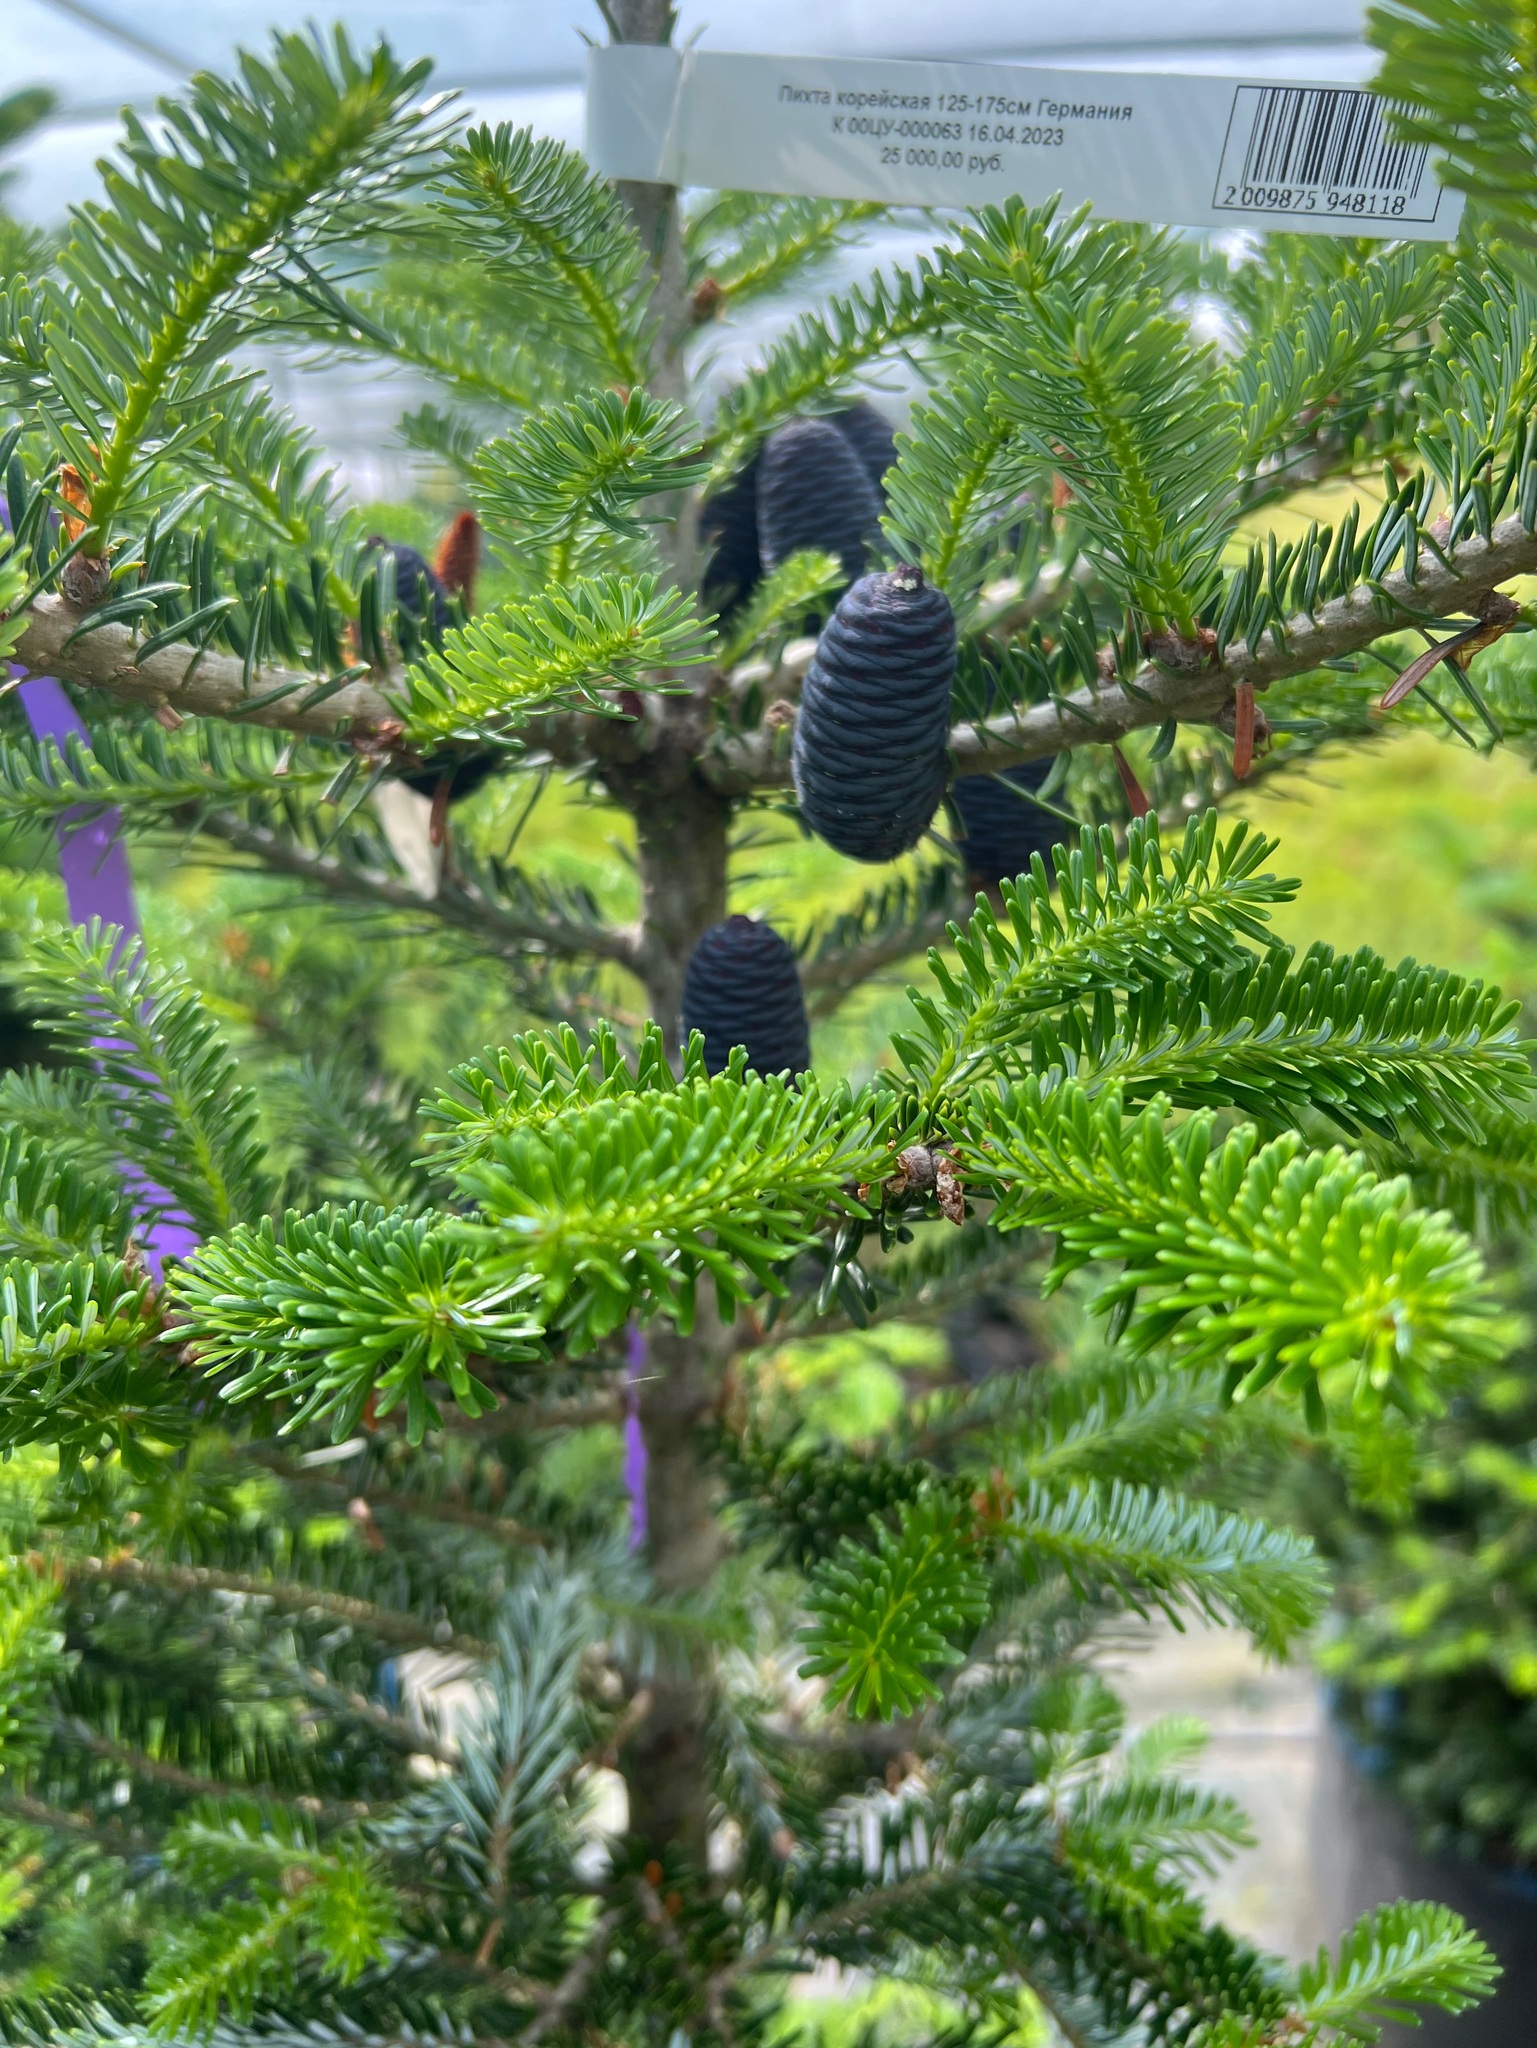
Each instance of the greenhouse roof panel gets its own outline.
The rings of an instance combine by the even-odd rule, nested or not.
[[[504,89],[577,79],[582,67],[581,31],[601,31],[593,0],[335,0],[328,8],[307,0],[253,7],[250,0],[201,0],[195,9],[158,0],[5,0],[8,34],[0,59],[0,85],[43,80],[56,85],[71,108],[153,94],[181,72],[226,62],[233,48],[274,26],[301,27],[314,19],[342,21],[359,41],[384,32],[403,54],[433,54],[447,82]],[[1144,0],[1079,0],[1072,10],[1021,5],[1019,0],[969,0],[960,8],[926,0],[783,0],[772,11],[748,0],[686,0],[680,10],[679,40],[696,35],[710,47],[834,54],[1043,54],[1129,44],[1164,47],[1357,40],[1363,10],[1358,0],[1250,0],[1170,0],[1152,16]]]
[[[274,28],[340,22],[360,44],[383,32],[403,57],[432,56],[437,86],[459,89],[469,110],[578,141],[584,37],[603,33],[596,0],[197,0],[0,0],[0,94],[33,84],[49,84],[60,96],[57,116],[8,159],[10,206],[45,221],[95,187],[94,163],[115,141],[123,104],[147,108],[194,70],[227,66],[238,46],[259,46]],[[1077,0],[1071,9],[1010,0],[782,0],[771,10],[753,0],[680,0],[678,39],[714,48],[823,55],[984,56],[1111,67],[1210,70],[1267,76],[1360,77],[1370,64],[1360,38],[1365,0],[1162,0]]]

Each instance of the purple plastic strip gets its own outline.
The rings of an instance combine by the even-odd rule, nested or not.
[[[81,809],[62,814],[57,829],[61,868],[72,918],[81,923],[94,916],[121,927],[126,939],[139,936],[139,929],[130,869],[122,841],[120,814],[114,809],[92,813]],[[89,749],[89,735],[58,680],[38,676],[20,683],[18,694],[37,738],[54,741],[61,753],[71,736]],[[13,676],[26,673],[13,667]]]
[[[649,1462],[639,1412],[639,1387],[647,1361],[647,1342],[639,1324],[632,1320],[627,1333],[627,1373],[624,1433],[624,1478],[630,1501],[631,1513],[630,1550],[637,1551],[646,1543],[648,1532],[647,1479]]]
[[[121,819],[117,810],[94,811],[84,808],[62,814],[55,828],[70,917],[80,925],[94,918],[120,927],[123,945],[140,940],[141,934],[129,864],[121,836]],[[189,1219],[169,1209],[169,1194],[127,1161],[121,1171],[142,1225],[141,1249],[158,1282],[166,1260],[187,1257],[199,1241]],[[54,742],[62,752],[70,736],[89,749],[89,735],[59,682],[53,678],[34,677],[20,683],[18,694],[37,738]],[[11,674],[18,677],[27,673],[13,666]]]

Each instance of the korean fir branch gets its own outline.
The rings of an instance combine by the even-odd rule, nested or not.
[[[703,321],[780,289],[853,239],[859,229],[886,216],[887,208],[880,202],[842,201],[723,192],[690,214],[686,223],[687,253],[696,320]]]
[[[1152,636],[1171,631],[1189,642],[1220,578],[1220,557],[1232,520],[1232,481],[1240,452],[1238,412],[1217,376],[1214,352],[1193,345],[1187,328],[1167,311],[1162,282],[1128,263],[1107,265],[1104,278],[1066,269],[978,337],[990,363],[991,405],[1043,468],[1054,464],[1073,492],[1072,522],[1086,556]]]
[[[471,484],[487,524],[545,557],[549,579],[558,584],[568,579],[584,534],[595,530],[599,539],[642,542],[647,532],[638,515],[645,501],[689,488],[703,479],[708,465],[698,458],[699,434],[682,408],[637,390],[622,398],[616,393],[581,395],[533,415],[514,435],[487,442],[471,467]]]
[[[269,1197],[253,1093],[239,1084],[232,1056],[186,979],[151,966],[116,927],[92,924],[30,934],[24,960],[10,972],[15,983],[63,1044],[94,1065],[101,1077],[100,1100],[122,1143],[124,1159],[160,1186],[144,1190],[146,1202],[180,1209],[203,1231],[219,1231],[262,1214]]]
[[[316,37],[280,36],[269,62],[246,55],[237,81],[199,76],[183,98],[161,104],[169,135],[164,145],[130,112],[123,162],[107,169],[105,202],[79,208],[59,260],[58,277],[40,284],[37,313],[48,336],[50,396],[41,413],[62,454],[88,480],[89,522],[81,553],[104,556],[119,509],[163,454],[164,439],[200,431],[190,406],[208,407],[212,360],[243,338],[258,307],[280,292],[284,265],[366,225],[368,213],[419,172],[423,152],[437,139],[414,101],[428,66],[398,64],[383,46],[360,58],[341,35],[328,47]],[[0,337],[0,361],[17,353]]]
[[[28,1445],[54,1446],[62,1473],[72,1475],[83,1462],[116,1456],[127,1470],[141,1472],[168,1448],[185,1442],[191,1430],[185,1373],[163,1339],[163,1320],[141,1266],[131,1271],[122,1257],[103,1252],[92,1258],[82,1253],[44,1265],[13,1258],[0,1265],[0,1447],[7,1455]]]
[[[1385,246],[1362,257],[1340,253],[1335,274],[1306,273],[1306,290],[1289,290],[1290,277],[1266,278],[1262,296],[1247,307],[1245,343],[1226,373],[1243,418],[1240,470],[1248,481],[1243,495],[1250,502],[1351,466],[1358,455],[1356,416],[1380,398],[1384,384],[1419,369],[1429,349],[1428,332],[1442,309],[1447,284],[1445,259],[1421,245]],[[1332,266],[1327,252],[1318,267]]]
[[[1201,966],[1237,966],[1248,958],[1246,942],[1265,944],[1270,907],[1290,900],[1296,885],[1264,870],[1275,844],[1241,825],[1221,839],[1214,811],[1188,824],[1181,843],[1166,854],[1154,819],[1133,823],[1122,857],[1107,828],[1097,840],[1086,829],[1077,850],[1059,849],[1055,902],[1044,868],[1004,886],[1005,924],[981,906],[966,931],[950,927],[960,949],[959,973],[934,952],[929,960],[940,994],[915,996],[919,1028],[893,1041],[929,1105],[962,1093],[993,1069],[1000,1049],[1029,1033],[1036,1021],[1085,993],[1179,977]]]
[[[1388,122],[1402,139],[1434,150],[1438,176],[1453,188],[1467,194],[1473,206],[1498,231],[1528,246],[1537,238],[1537,213],[1532,200],[1532,173],[1537,164],[1537,109],[1534,105],[1531,69],[1533,30],[1530,8],[1521,0],[1498,0],[1487,8],[1475,0],[1452,0],[1444,8],[1429,0],[1388,0],[1370,9],[1368,37],[1383,59],[1377,83],[1386,105]]]
[[[932,265],[921,259],[915,270],[878,273],[867,283],[829,301],[826,311],[804,315],[793,330],[769,350],[765,361],[722,399],[712,434],[713,479],[727,481],[776,424],[798,412],[830,409],[864,368],[890,352],[917,343],[937,330],[942,318]]]
[[[113,809],[136,829],[188,832],[344,902],[389,911],[420,911],[425,901],[418,885],[401,873],[363,803],[373,783],[360,753],[342,754],[321,744],[290,746],[281,756],[275,740],[209,720],[169,735],[155,722],[134,729],[111,721],[96,730],[89,750],[72,739],[63,748],[22,735],[0,743],[0,783],[11,815],[58,821]],[[537,951],[563,959],[602,958],[633,965],[634,933],[606,925],[587,892],[550,884],[510,864],[461,850],[431,899],[434,918],[484,948],[521,962]]]
[[[452,148],[437,190],[438,205],[462,241],[555,326],[563,341],[575,342],[605,374],[628,389],[647,383],[645,260],[636,234],[612,189],[588,170],[577,151],[505,125],[477,127]]]
[[[1147,981],[1121,998],[1106,990],[1040,1024],[1027,1040],[997,1046],[1000,1071],[1072,1074],[1091,1093],[1116,1085],[1133,1102],[1164,1092],[1181,1107],[1227,1106],[1270,1126],[1323,1115],[1349,1135],[1478,1146],[1491,1128],[1515,1115],[1533,1088],[1530,1065],[1513,1023],[1519,1007],[1473,981],[1406,961],[1395,968],[1367,949],[1343,958],[1316,944],[1299,964],[1289,947],[1229,970],[1198,969],[1183,986],[1161,979]]]
[[[885,1161],[868,1104],[843,1089],[791,1088],[732,1071],[709,1078],[697,1053],[675,1080],[650,1033],[636,1080],[628,1074],[611,1033],[585,1048],[570,1031],[521,1040],[517,1051],[464,1070],[441,1108],[453,1134],[439,1163],[464,1205],[451,1213],[410,1216],[356,1206],[238,1228],[196,1253],[173,1287],[204,1368],[220,1376],[229,1400],[283,1394],[296,1425],[324,1420],[341,1441],[372,1394],[381,1412],[402,1402],[413,1441],[438,1420],[426,1383],[441,1380],[472,1415],[494,1403],[476,1361],[537,1369],[545,1358],[544,1331],[572,1358],[586,1357],[640,1305],[690,1327],[698,1282],[710,1281],[725,1314],[744,1293],[784,1290],[779,1270],[817,1238],[828,1214],[862,1209],[846,1191]]]
[[[1378,1181],[1359,1153],[1309,1150],[1294,1133],[1264,1143],[1251,1125],[1219,1138],[1209,1111],[1179,1122],[1160,1098],[1129,1119],[1117,1094],[1094,1100],[1073,1081],[1047,1088],[1032,1079],[975,1104],[956,1145],[967,1172],[998,1199],[997,1228],[1044,1228],[1057,1236],[1052,1286],[1094,1260],[1119,1262],[1124,1270],[1100,1293],[1098,1305],[1139,1351],[1166,1341],[1184,1362],[1225,1365],[1229,1394],[1245,1399],[1272,1385],[1300,1400],[1311,1426],[1323,1427],[1331,1400],[1370,1414],[1388,1404],[1413,1415],[1438,1407],[1445,1384],[1500,1350],[1499,1332],[1477,1253],[1446,1216],[1415,1209],[1408,1181]]]
[[[252,670],[238,657],[211,650],[190,663],[184,650],[166,649],[141,657],[130,628],[109,624],[81,638],[75,611],[60,598],[41,596],[28,611],[15,638],[14,656],[27,667],[135,703],[318,737],[433,741],[450,736],[507,740],[514,725],[538,711],[576,708],[612,718],[618,707],[598,693],[610,687],[668,688],[652,668],[684,666],[710,658],[709,633],[680,595],[654,578],[611,575],[576,579],[453,628],[418,666],[378,679],[320,682],[313,673],[268,665]]]
[[[429,898],[399,868],[375,831],[316,814],[253,816],[249,806],[245,814],[212,809],[197,818],[198,834],[271,872],[310,886],[341,903],[388,912],[429,912],[436,926],[455,933],[475,951],[496,954],[514,964],[532,966],[544,961],[608,960],[633,970],[639,958],[634,928],[606,924],[597,903],[585,889],[552,883],[517,866],[459,850]]]
[[[940,1487],[895,1506],[895,1528],[876,1518],[864,1543],[846,1537],[812,1575],[804,1640],[812,1653],[801,1674],[829,1679],[831,1697],[859,1715],[890,1717],[942,1696],[934,1672],[961,1664],[982,1623],[1025,1581],[1058,1570],[1087,1598],[1109,1594],[1134,1609],[1188,1610],[1233,1618],[1275,1649],[1315,1622],[1324,1602],[1324,1576],[1306,1540],[1161,1489],[1116,1481],[1106,1486],[1076,1483],[1054,1489],[1034,1482],[1013,1499],[975,1504],[957,1489]]]

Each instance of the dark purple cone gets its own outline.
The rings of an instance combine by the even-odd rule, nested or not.
[[[945,795],[951,686],[956,666],[956,631],[949,601],[913,567],[904,567],[859,579],[840,601],[823,634],[806,677],[793,740],[792,767],[802,815],[809,828],[840,852],[860,861],[890,861],[917,844]]]
[[[750,596],[761,574],[757,502],[759,458],[756,454],[741,472],[700,506],[700,536],[710,553],[700,591],[706,609],[725,618]]]
[[[986,885],[1015,878],[1030,869],[1032,855],[1039,851],[1051,874],[1050,848],[1066,840],[1070,829],[1065,822],[1023,798],[1013,795],[1007,786],[1038,792],[1048,777],[1052,763],[1045,760],[1006,770],[1002,780],[989,775],[959,777],[950,790],[950,800],[958,821],[957,842],[970,874]]]
[[[804,1072],[810,1065],[808,1021],[795,958],[787,942],[768,925],[743,915],[734,915],[706,930],[696,946],[687,967],[682,1000],[683,1033],[698,1029],[704,1034],[706,1065],[712,1074],[722,1071],[736,1045],[745,1046],[748,1066],[761,1075]]]
[[[430,753],[419,767],[400,774],[399,779],[418,793],[431,797],[436,795],[445,776],[451,778],[447,801],[455,803],[479,789],[510,757],[495,749],[460,754],[446,749]]]
[[[389,543],[379,536],[370,536],[366,546],[388,553],[394,560],[397,599],[401,607],[410,617],[427,625],[431,631],[441,635],[453,624],[446,592],[435,571],[422,555],[409,545]]]
[[[879,524],[881,499],[854,447],[833,422],[823,419],[793,419],[775,431],[764,445],[759,461],[757,504],[760,559],[765,574],[792,555],[803,550],[823,550],[838,557],[851,581],[863,571],[867,547]]]
[[[834,422],[854,449],[872,482],[884,501],[883,477],[897,459],[894,430],[877,408],[865,400],[859,400],[852,406],[832,416]]]

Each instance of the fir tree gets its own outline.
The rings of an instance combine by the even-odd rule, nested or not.
[[[1243,1822],[1175,1776],[1179,1730],[1123,1745],[1118,1710],[1080,1653],[1098,1620],[1124,1609],[1224,1617],[1279,1650],[1319,1614],[1325,1581],[1307,1543],[1207,1496],[1205,1458],[1245,1428],[1303,1424],[1367,1453],[1499,1357],[1505,1330],[1473,1238],[1433,1202],[1439,1156],[1493,1178],[1529,1152],[1531,1074],[1510,1003],[1450,973],[1275,943],[1273,845],[1212,808],[1236,781],[1371,733],[1374,700],[1482,743],[1531,741],[1528,672],[1489,644],[1529,622],[1499,586],[1537,568],[1528,276],[1494,230],[1456,250],[1277,238],[1236,268],[1171,237],[1016,204],[955,223],[935,258],[878,277],[802,319],[702,420],[688,378],[694,330],[807,270],[873,209],[725,194],[686,217],[669,189],[603,186],[570,151],[506,129],[457,132],[388,50],[290,36],[129,130],[102,192],[0,307],[9,548],[0,570],[10,656],[76,687],[92,749],[5,734],[0,785],[16,822],[102,810],[498,959],[529,1028],[447,1075],[417,1123],[342,1045],[275,1091],[234,1057],[200,992],[107,929],[34,931],[14,982],[63,1062],[0,1087],[0,1439],[7,1451],[0,1805],[13,1842],[5,2024],[39,2041],[756,2041],[776,2028],[793,1974],[823,1960],[922,1986],[954,2041],[1023,2037],[1042,2017],[1067,2041],[1269,2045],[1358,2037],[1418,2001],[1460,2008],[1491,1981],[1477,1938],[1439,1908],[1387,1907],[1298,1972],[1207,1923],[1191,1886]],[[872,575],[954,617],[949,774],[1060,764],[1020,796],[1062,821],[1053,855],[967,907],[963,855],[944,838],[841,920],[796,936],[812,1014],[935,943],[910,1022],[871,1085],[758,1071],[678,1031],[695,946],[725,919],[733,823],[788,800],[802,641],[859,563],[745,544],[758,452],[795,418],[845,419],[862,382],[902,350],[926,379],[867,545]],[[1002,1273],[1090,1298],[1105,1355],[935,1403],[875,1457],[802,1442],[754,1404],[749,1358],[768,1339],[928,1312]],[[371,539],[236,350],[278,336],[411,362],[443,387],[408,431],[457,467],[505,569],[503,598],[476,612]],[[444,814],[467,767],[534,782],[547,763],[586,775],[634,820],[642,912],[632,927],[454,831]],[[551,1488],[540,1449],[632,1404],[649,1467],[633,1551],[610,1493]],[[1302,479],[1361,478],[1386,465],[1381,509],[1262,548],[1241,523]],[[440,792],[441,874],[403,867],[367,800],[408,776]],[[1198,342],[1183,310],[1195,285],[1227,300],[1233,351]],[[201,1248],[153,1272],[141,1243],[153,1215],[181,1217]],[[621,971],[641,983],[650,1023],[586,1023]],[[625,1829],[597,1834],[589,1789],[599,1764],[624,1776]],[[617,37],[664,39],[666,6],[608,0]],[[923,729],[913,785],[942,818],[941,735]],[[423,1657],[460,1675],[462,1712],[432,1714]]]

